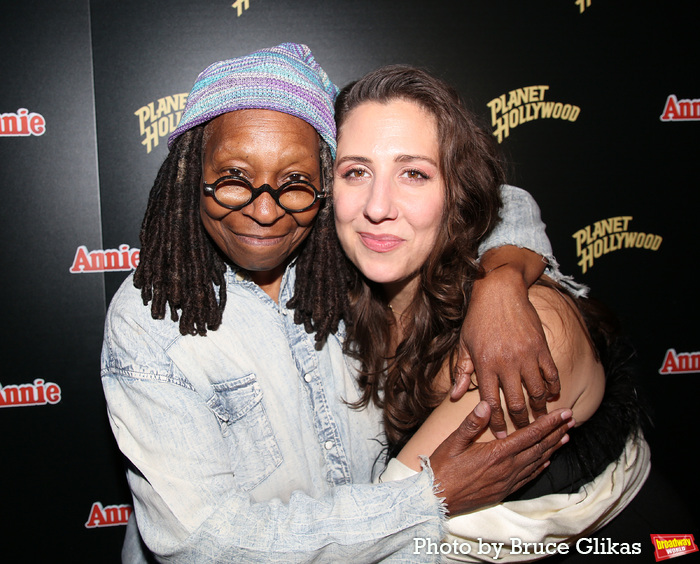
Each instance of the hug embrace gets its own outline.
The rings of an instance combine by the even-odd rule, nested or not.
[[[430,561],[439,557],[414,553],[415,538],[441,540],[574,538],[600,528],[623,510],[642,486],[649,470],[649,450],[639,430],[640,416],[629,372],[618,360],[618,340],[608,314],[559,272],[535,204],[527,193],[508,185],[492,138],[446,83],[417,68],[402,66],[380,68],[339,92],[304,45],[286,44],[210,65],[197,79],[152,190],[141,232],[141,262],[113,299],[106,322],[101,374],[112,428],[125,459],[134,506],[123,551],[123,561],[213,562]],[[502,415],[499,384],[510,415]]]

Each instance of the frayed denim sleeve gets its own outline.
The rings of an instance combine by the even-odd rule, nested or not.
[[[511,245],[528,249],[540,255],[546,263],[545,274],[561,284],[578,297],[586,296],[588,292],[588,287],[575,281],[572,276],[568,276],[561,273],[558,262],[554,256],[551,244],[546,234],[546,224],[541,220],[540,210],[534,199],[527,191],[510,185],[502,185],[501,190],[501,196],[503,204],[500,214],[501,221],[479,247],[479,256],[483,256],[488,250],[507,245]]]

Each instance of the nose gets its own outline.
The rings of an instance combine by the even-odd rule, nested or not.
[[[269,193],[264,192],[252,201],[249,205],[242,209],[243,213],[248,216],[261,225],[272,225],[287,213],[285,210],[278,206],[275,201]]]
[[[248,205],[242,209],[242,212],[261,225],[272,225],[287,213],[285,210],[278,206],[275,201],[269,193],[263,192]],[[256,175],[255,181],[253,185],[257,187],[266,184],[273,187],[277,186],[275,175],[266,171],[260,174]]]
[[[373,180],[369,188],[364,208],[364,214],[367,219],[374,223],[379,223],[386,220],[396,219],[398,210],[395,199],[394,187],[391,180],[377,175]]]

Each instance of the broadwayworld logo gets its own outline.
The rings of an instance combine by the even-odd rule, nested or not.
[[[655,556],[656,562],[667,560],[676,557],[681,556],[695,552],[699,550],[695,542],[693,534],[651,534],[651,540],[655,550]]]

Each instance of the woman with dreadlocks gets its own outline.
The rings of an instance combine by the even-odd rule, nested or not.
[[[489,408],[469,415],[463,426],[438,448],[422,473],[396,484],[371,484],[371,468],[380,451],[381,417],[376,408],[349,409],[360,397],[354,373],[342,353],[342,319],[347,313],[347,287],[339,253],[324,255],[312,230],[316,217],[330,214],[325,203],[335,149],[333,102],[337,90],[304,45],[286,44],[209,66],[197,79],[179,125],[170,138],[170,152],[155,181],[143,224],[141,264],[115,295],[107,315],[102,360],[102,379],[112,430],[127,461],[127,476],[135,505],[123,552],[124,562],[144,561],[149,553],[170,562],[325,561],[425,560],[413,554],[413,538],[441,539],[445,507],[456,514],[498,501],[541,471],[546,460],[560,444],[571,424],[569,410],[556,410],[503,440],[472,445],[475,434],[489,423]],[[316,277],[297,277],[296,261],[304,259],[323,269]],[[445,502],[433,492],[436,482],[453,487]],[[299,322],[295,323],[289,309],[294,292]]]

